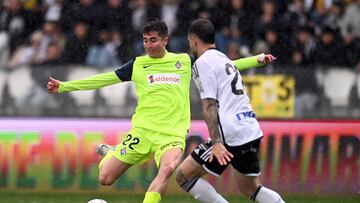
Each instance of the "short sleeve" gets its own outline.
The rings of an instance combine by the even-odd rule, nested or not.
[[[217,80],[212,68],[211,68],[209,64],[203,61],[198,60],[194,63],[193,68],[193,78],[196,85],[199,91],[201,99],[210,98],[217,99]]]
[[[122,65],[119,69],[115,70],[116,75],[118,76],[120,80],[124,82],[127,81],[131,81],[132,74],[133,70],[133,67],[135,59],[131,59],[133,60],[128,61],[126,64]]]

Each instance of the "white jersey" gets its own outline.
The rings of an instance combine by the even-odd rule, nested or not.
[[[208,50],[199,57],[194,64],[193,69],[193,77],[200,93],[201,99],[210,98],[217,100],[218,104],[219,124],[220,135],[224,143],[230,146],[238,146],[262,137],[263,135],[258,122],[250,104],[249,99],[245,91],[240,73],[236,68],[232,60],[230,60],[227,56],[215,49]]]

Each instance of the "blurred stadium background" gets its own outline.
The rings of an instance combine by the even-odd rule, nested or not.
[[[149,182],[155,173],[154,162],[148,162],[131,170],[112,187],[100,187],[97,181],[97,163],[101,157],[95,156],[94,145],[105,142],[115,145],[130,126],[129,122],[137,101],[133,83],[120,84],[94,91],[78,92],[61,95],[48,95],[45,86],[49,75],[62,80],[79,79],[92,74],[113,70],[133,57],[143,54],[141,28],[147,20],[158,18],[164,20],[169,28],[170,37],[169,52],[188,52],[187,28],[193,19],[208,18],[214,22],[217,31],[216,40],[217,48],[233,59],[268,52],[279,58],[274,64],[242,72],[243,78],[265,135],[261,154],[264,183],[280,191],[288,202],[360,202],[360,73],[360,0],[2,0],[0,6],[0,202],[85,202],[90,199],[102,197],[110,202],[140,202]],[[208,137],[207,128],[201,120],[200,98],[193,84],[191,88],[192,125],[188,139],[186,155],[195,144]],[[230,168],[222,178],[208,177],[211,182],[233,202],[247,200],[240,198],[232,178],[233,172]],[[171,196],[164,198],[164,202],[192,202],[192,198],[183,194],[173,181],[168,191]]]

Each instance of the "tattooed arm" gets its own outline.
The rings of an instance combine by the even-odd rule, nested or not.
[[[217,103],[215,99],[207,98],[202,100],[203,116],[208,128],[212,144],[212,153],[211,151],[209,162],[212,162],[213,158],[215,157],[221,165],[225,165],[230,161],[233,156],[230,152],[227,151],[225,147],[222,143],[221,141],[220,134],[218,126],[218,112]]]

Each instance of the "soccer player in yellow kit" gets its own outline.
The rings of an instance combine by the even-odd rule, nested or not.
[[[146,24],[143,31],[143,44],[147,55],[134,58],[113,72],[99,74],[79,80],[64,82],[51,78],[47,85],[49,93],[62,93],[79,90],[91,90],[122,82],[131,81],[135,83],[136,91],[139,98],[138,105],[132,118],[132,127],[123,141],[112,150],[105,150],[104,156],[99,165],[99,182],[103,185],[110,185],[130,167],[154,156],[156,164],[159,169],[155,178],[151,183],[145,195],[143,203],[158,203],[165,192],[171,176],[180,163],[185,144],[186,135],[190,125],[190,106],[189,91],[191,76],[191,69],[194,59],[185,53],[178,54],[167,52],[166,47],[169,39],[166,24],[162,21],[153,21]],[[244,69],[261,65],[257,56],[236,60],[238,67]]]

